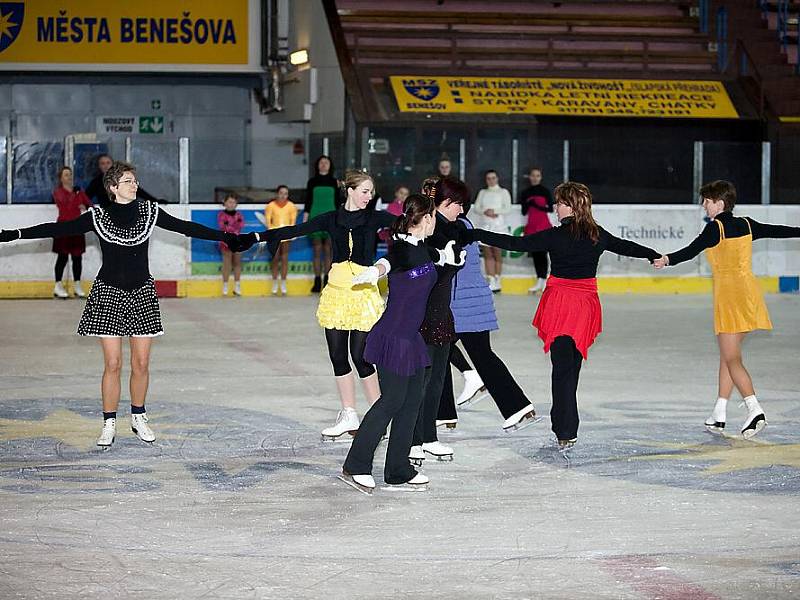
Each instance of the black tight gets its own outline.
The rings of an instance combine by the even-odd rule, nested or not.
[[[63,273],[70,255],[63,253],[58,253],[54,271],[55,281],[61,281],[63,277]],[[72,268],[74,281],[78,282],[81,280],[82,268],[82,255],[72,255]]]
[[[557,438],[561,440],[569,440],[577,437],[579,421],[576,392],[583,359],[572,338],[568,336],[559,336],[552,343],[550,347],[550,354],[552,365],[552,391],[553,401],[551,411],[551,421],[552,429]]]
[[[365,378],[375,373],[374,366],[366,362],[363,357],[368,332],[353,330],[326,329],[325,335],[331,362],[333,366],[335,376],[341,376],[349,374],[352,370],[348,356],[348,345],[349,347],[349,354],[360,378]]]

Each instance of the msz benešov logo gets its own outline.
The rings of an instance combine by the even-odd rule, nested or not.
[[[7,48],[15,41],[18,36],[22,26],[24,15],[25,3],[17,2],[0,2],[0,53]]]

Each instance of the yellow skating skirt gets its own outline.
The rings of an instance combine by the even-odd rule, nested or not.
[[[764,299],[763,294],[755,277],[749,274],[719,274],[715,273],[713,279],[714,301],[714,316],[715,334],[724,333],[738,333],[747,332],[759,329],[769,330],[773,328]]]
[[[363,271],[366,267],[350,262],[333,263],[328,276],[328,282],[321,292],[320,300],[316,316],[321,327],[329,329],[370,331],[381,316],[385,308],[384,301],[377,286],[367,285],[352,286],[352,278]]]

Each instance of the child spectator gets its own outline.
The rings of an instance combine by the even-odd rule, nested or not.
[[[238,196],[230,192],[223,201],[223,210],[218,213],[217,219],[218,229],[224,232],[239,235],[244,225],[244,216],[237,210]],[[219,245],[223,260],[222,270],[223,288],[223,296],[228,296],[228,284],[232,266],[234,274],[234,295],[241,296],[240,278],[241,274],[241,255],[232,252],[224,242],[220,242]]]
[[[276,190],[277,196],[265,206],[265,222],[268,229],[274,229],[282,227],[291,226],[296,224],[298,210],[295,204],[289,200],[289,188],[285,185],[279,185]],[[272,294],[277,296],[278,288],[278,271],[280,266],[281,279],[280,284],[281,294],[285,296],[287,292],[288,257],[290,245],[290,241],[285,241],[279,245],[273,257],[271,266],[273,282],[272,287]]]

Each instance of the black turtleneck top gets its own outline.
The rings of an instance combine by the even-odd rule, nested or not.
[[[144,200],[137,200],[128,204],[110,203],[106,209],[94,207],[75,220],[42,224],[19,230],[22,239],[58,237],[80,234],[93,231],[97,234],[102,252],[102,265],[97,277],[109,285],[128,291],[144,286],[150,277],[148,256],[149,238],[155,226],[191,237],[225,242],[228,234],[196,223],[179,219],[160,209],[156,203]]]
[[[492,246],[512,251],[527,252],[548,252],[551,260],[551,275],[566,279],[587,279],[596,277],[599,258],[605,250],[624,256],[647,259],[652,261],[662,256],[654,250],[631,241],[618,238],[599,227],[599,240],[593,243],[590,239],[574,239],[569,227],[572,217],[563,218],[560,226],[522,237],[494,233],[479,229],[468,230],[465,236]]]
[[[716,221],[720,222],[724,230],[725,238],[736,238],[746,236],[752,232],[753,240],[764,238],[787,238],[800,237],[800,227],[766,224],[760,223],[749,217],[735,217],[731,211],[723,211],[707,224],[695,240],[682,249],[667,255],[671,266],[690,260],[706,249],[716,246],[721,240],[719,226]]]
[[[372,266],[376,254],[379,230],[391,226],[397,217],[385,211],[377,211],[369,209],[349,211],[342,207],[336,210],[323,213],[304,223],[265,231],[259,233],[261,240],[268,242],[272,251],[276,250],[278,242],[322,231],[329,233],[331,240],[332,262],[337,263],[349,260],[363,266]],[[349,234],[353,239],[352,253],[349,245]]]
[[[420,332],[426,344],[439,346],[456,341],[456,335],[454,321],[450,306],[453,279],[462,266],[444,265],[436,267],[438,278],[429,296],[424,319],[420,328]],[[465,226],[459,222],[451,222],[437,211],[435,228],[433,234],[425,240],[427,245],[442,251],[450,240],[456,241],[456,253],[465,244],[462,235],[467,230]]]

